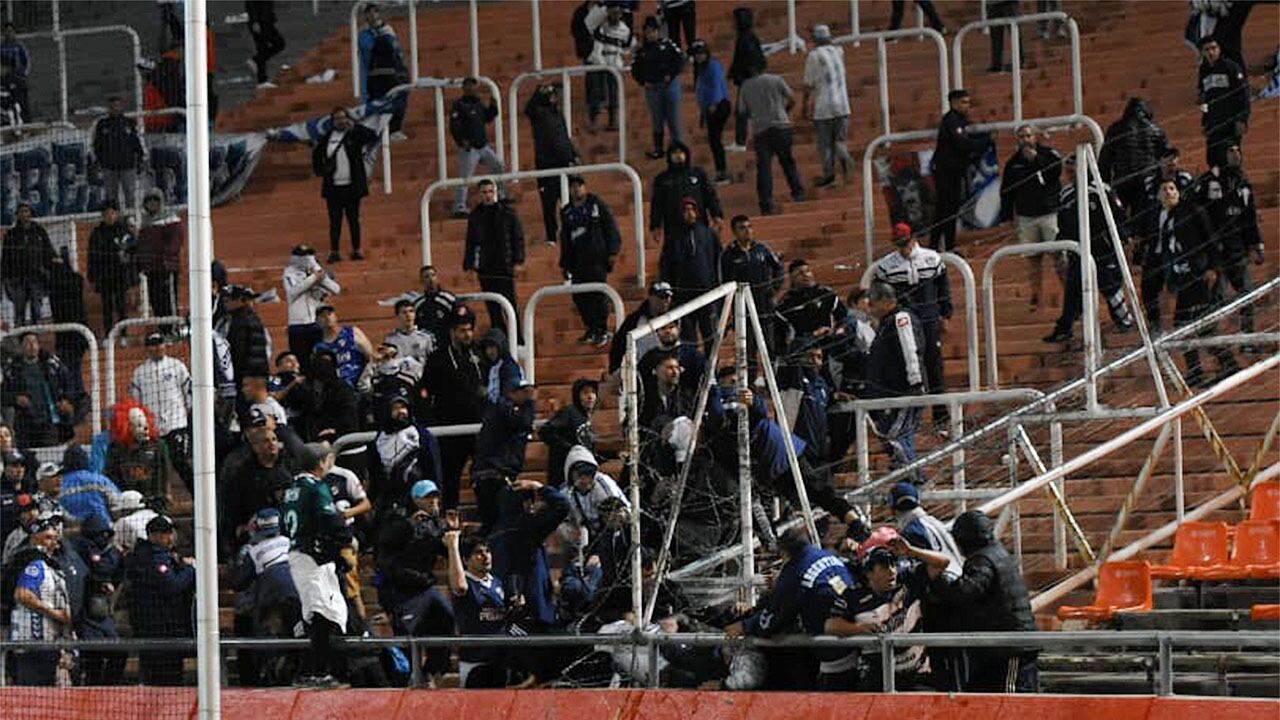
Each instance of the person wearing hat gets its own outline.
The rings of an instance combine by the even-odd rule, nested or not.
[[[387,518],[380,522],[377,537],[377,570],[383,581],[378,588],[379,602],[387,611],[396,634],[412,636],[439,636],[452,634],[454,629],[454,613],[434,574],[438,560],[446,553],[442,540],[447,531],[461,527],[457,511],[442,512],[440,488],[431,479],[418,479],[404,497],[398,498]],[[437,687],[441,676],[449,669],[450,652],[447,647],[429,648],[422,667]]]
[[[630,502],[612,477],[600,471],[596,457],[586,446],[574,445],[568,452],[562,464],[562,471],[567,483],[570,503],[569,519],[573,527],[587,531],[587,536],[578,538],[580,547],[585,547],[589,540],[603,530],[608,516],[600,509],[607,499],[612,499],[620,503],[629,512],[631,507]]]
[[[240,285],[228,285],[222,293],[226,300],[225,308],[227,312],[221,332],[229,347],[234,380],[237,386],[243,378],[252,375],[269,376],[271,353],[270,338],[260,317],[252,305],[257,295],[251,288]]]
[[[29,525],[29,546],[17,553],[10,562],[21,571],[16,573],[12,594],[13,601],[9,621],[11,639],[17,641],[55,641],[72,634],[71,601],[64,569],[55,556],[61,535],[51,519],[37,519]],[[22,686],[54,686],[61,654],[58,650],[23,651],[16,655],[12,668],[15,684]]]
[[[899,534],[913,546],[944,554],[951,560],[944,572],[955,578],[959,575],[964,560],[944,523],[930,514],[920,505],[919,490],[915,483],[900,481],[892,487],[889,497],[889,502]]]
[[[33,207],[27,202],[21,201],[16,204],[14,225],[5,231],[0,247],[0,280],[5,294],[13,305],[13,322],[15,326],[40,323],[41,304],[49,293],[49,281],[53,264],[59,261],[46,230],[33,220]]]
[[[124,579],[123,555],[113,542],[114,533],[109,516],[94,514],[84,518],[79,535],[69,540],[76,553],[87,564],[88,574],[85,585],[85,611],[73,618],[76,637],[82,639],[114,639],[119,637],[114,618],[116,590],[122,586]],[[84,685],[118,685],[122,679],[128,653],[86,650],[81,651],[78,665],[84,674]]]
[[[642,322],[650,320],[668,311],[673,303],[673,290],[671,284],[665,281],[659,280],[650,284],[646,298],[634,310],[630,312],[618,327],[610,345],[608,375],[615,375],[621,367],[626,348],[626,336]],[[656,341],[655,336],[651,333],[637,343],[637,357],[641,357]]]
[[[122,216],[117,205],[113,200],[103,204],[101,221],[94,229],[89,239],[87,278],[95,287],[101,298],[104,336],[117,322],[128,317],[127,294],[139,283],[135,257],[137,241],[129,224]]]
[[[752,141],[756,154],[756,184],[757,198],[761,215],[771,215],[778,211],[773,198],[772,162],[775,156],[781,166],[790,189],[792,199],[797,202],[805,200],[804,188],[792,152],[793,132],[790,114],[795,104],[793,91],[780,75],[765,72],[763,67],[750,68],[747,80],[742,84],[738,99],[737,111],[740,117],[745,117],[751,126]]]
[[[732,107],[727,87],[725,71],[720,61],[712,57],[708,43],[699,38],[688,47],[689,55],[694,64],[695,92],[700,114],[700,126],[705,126],[716,172],[714,180],[717,185],[728,184],[732,179],[728,172],[722,135],[725,126],[732,113]]]
[[[26,543],[31,531],[32,523],[38,519],[41,513],[41,508],[44,498],[37,491],[23,492],[14,496],[12,507],[13,524],[6,523],[4,527],[9,531],[3,538],[2,553],[0,553],[0,567],[8,566],[18,551],[22,549]],[[3,604],[7,607],[7,598]]]
[[[920,246],[912,229],[903,222],[893,225],[893,241],[897,249],[881,258],[875,266],[872,281],[887,284],[893,289],[897,305],[911,312],[923,335],[923,351],[926,382],[922,389],[924,393],[938,394],[946,392],[942,347],[942,340],[953,312],[950,287],[945,264],[939,251]],[[949,414],[945,405],[936,405],[931,412],[934,431],[945,437],[949,432]]]
[[[664,128],[669,128],[672,142],[682,142],[682,125],[680,117],[681,88],[680,77],[685,61],[685,56],[678,43],[669,38],[663,37],[661,25],[656,16],[645,17],[642,33],[643,42],[634,54],[631,70],[633,78],[644,87],[645,97],[652,124],[653,150],[645,154],[651,159],[662,158],[664,149]]]
[[[176,537],[173,521],[165,515],[158,515],[146,523],[146,539],[139,540],[132,553],[125,558],[125,574],[130,587],[129,617],[132,634],[139,638],[179,638],[192,636],[192,604],[195,588],[194,558],[174,553]],[[143,684],[173,686],[183,682],[183,658],[186,653],[179,651],[146,651],[139,653],[139,674]]]
[[[523,270],[526,254],[523,227],[513,205],[498,198],[497,185],[492,179],[484,178],[478,185],[480,201],[468,217],[462,270],[473,274],[482,291],[497,293],[506,298],[514,309],[519,309],[515,286],[515,277]],[[497,302],[486,302],[491,327],[507,330],[505,316]],[[550,224],[546,226],[548,243],[554,243],[557,208],[552,206]]]
[[[610,208],[602,199],[588,191],[586,177],[574,175],[569,178],[570,202],[561,209],[560,234],[560,269],[565,278],[575,284],[607,282],[620,250],[621,238],[618,227]],[[608,344],[610,337],[607,327],[609,311],[606,297],[600,293],[577,293],[572,296],[586,329],[579,342],[600,348]]]
[[[339,295],[342,289],[332,271],[324,269],[318,260],[315,249],[309,245],[301,244],[294,247],[282,275],[282,280],[288,306],[288,348],[295,354],[305,371],[310,360],[312,347],[321,339],[321,331],[316,322],[316,311],[332,295]]]
[[[333,353],[339,377],[351,388],[355,388],[369,361],[374,355],[372,344],[362,330],[354,325],[341,325],[337,316],[336,309],[331,305],[321,305],[316,310],[316,321],[322,335],[314,345],[313,352],[324,350]]]
[[[843,48],[832,43],[832,34],[828,25],[820,24],[813,27],[812,34],[816,47],[810,51],[806,59],[804,75],[805,91],[802,105],[810,114],[814,122],[819,154],[822,165],[823,176],[814,184],[818,187],[828,187],[834,184],[836,176],[836,161],[839,161],[841,173],[847,185],[854,171],[854,162],[847,148],[847,138],[850,108]]]
[[[534,382],[522,378],[505,391],[499,402],[488,404],[482,419],[481,427],[475,439],[475,455],[470,472],[481,524],[481,534],[487,536],[498,520],[498,497],[502,488],[517,479],[524,468],[527,443],[531,439],[536,413]]]
[[[724,214],[714,185],[703,170],[692,163],[692,156],[688,146],[681,142],[673,142],[666,150],[667,168],[654,178],[650,199],[649,222],[650,240],[656,245],[665,245],[664,237],[681,237],[685,228],[684,207],[686,200],[692,199],[697,203],[698,219],[701,224],[708,224],[718,233],[721,227]]]
[[[1013,218],[1019,244],[1055,241],[1058,234],[1058,209],[1062,157],[1057,151],[1041,142],[1042,135],[1032,125],[1022,125],[1016,129],[1017,149],[1005,164],[1000,183],[1001,218]],[[1031,292],[1030,303],[1033,310],[1038,309],[1041,299],[1043,281],[1042,270],[1043,253],[1027,256]]]
[[[964,199],[963,195],[966,176],[973,161],[982,156],[993,142],[989,134],[971,131],[969,114],[972,104],[969,91],[956,88],[948,93],[949,110],[944,114],[939,127],[933,159],[933,174],[937,196],[930,231],[930,247],[941,253],[955,248],[956,225]]]
[[[547,484],[556,487],[562,487],[567,479],[564,473],[564,460],[573,447],[583,447],[594,456],[596,450],[597,434],[592,422],[599,400],[599,381],[585,377],[575,380],[571,389],[571,403],[561,409],[538,429],[538,438],[548,446],[547,473]]]
[[[250,524],[249,542],[242,547],[229,574],[228,585],[239,594],[236,603],[235,632],[238,636],[291,638],[298,619],[299,598],[291,576],[288,559],[290,540],[281,533],[281,512],[273,507],[258,510]],[[285,653],[244,649],[237,653],[237,669],[242,685],[249,687],[267,685],[278,679],[270,671],[276,659]]]
[[[0,462],[3,466],[3,472],[0,476],[0,528],[14,528],[18,512],[17,503],[19,497],[36,492],[37,488],[34,478],[34,468],[29,468],[30,456],[21,454],[15,449],[11,448],[0,452]],[[0,432],[6,432],[10,429],[0,423]]]
[[[139,540],[147,539],[146,527],[150,520],[159,514],[153,509],[146,506],[142,493],[135,490],[128,490],[121,493],[117,502],[112,509],[116,519],[113,524],[113,543],[123,556],[130,555]]]
[[[152,315],[156,317],[177,316],[178,273],[182,271],[182,253],[187,237],[185,223],[176,213],[165,209],[161,190],[153,188],[144,198],[136,255],[138,268],[146,277]]]
[[[295,476],[293,484],[285,493],[282,506],[285,532],[291,539],[289,558],[290,572],[300,597],[302,617],[310,643],[305,670],[298,677],[297,685],[311,687],[334,687],[340,684],[332,675],[334,650],[330,642],[331,635],[344,635],[347,626],[348,606],[340,585],[337,564],[345,524],[342,514],[338,511],[329,487],[322,479],[333,465],[334,454],[328,443],[307,443],[295,460],[300,472]]]
[[[450,318],[449,342],[436,349],[428,359],[419,389],[423,398],[420,408],[414,408],[414,414],[435,424],[480,423],[486,407],[487,378],[482,357],[474,343],[474,316],[465,305],[459,305]],[[443,506],[448,509],[457,508],[462,473],[468,461],[475,455],[476,441],[469,437],[448,437],[439,439],[442,474],[435,478],[441,488]]]
[[[877,331],[868,354],[865,390],[867,398],[892,398],[927,394],[929,388],[924,346],[926,341],[921,321],[911,310],[900,305],[893,286],[876,280],[869,290],[870,303],[874,313],[880,318]],[[915,406],[872,411],[871,416],[876,433],[883,439],[894,469],[908,465],[916,460],[915,437],[923,411],[922,407]],[[922,469],[915,470],[916,480],[922,484],[925,480]]]
[[[695,197],[687,197],[682,202],[683,222],[679,234],[665,236],[659,262],[661,279],[674,287],[674,305],[680,305],[719,285],[721,247],[718,236],[700,219],[700,205]],[[701,341],[708,352],[714,341],[716,307],[708,305],[682,318],[682,338],[692,342]]]

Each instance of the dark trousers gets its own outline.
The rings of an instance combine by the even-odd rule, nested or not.
[[[143,685],[178,686],[183,684],[184,655],[180,652],[162,651],[139,651],[139,677]]]
[[[309,364],[314,347],[322,338],[322,331],[315,322],[304,324],[292,324],[287,327],[288,341],[288,348],[298,359],[301,371],[305,375],[309,368]]]
[[[1133,321],[1124,300],[1122,285],[1123,279],[1116,256],[1113,255],[1102,261],[1095,258],[1098,288],[1105,298],[1112,320],[1118,325],[1127,325]],[[1057,329],[1070,332],[1076,321],[1082,316],[1083,300],[1080,260],[1077,253],[1068,253],[1068,268],[1064,281],[1063,309],[1057,323]]]
[[[667,37],[680,46],[680,31],[683,26],[684,40],[682,47],[687,49],[696,38],[696,3],[691,2],[682,6],[664,9],[663,14],[667,27]]]
[[[934,172],[934,179],[936,196],[935,209],[930,232],[930,247],[940,253],[956,248],[956,225],[962,204],[964,179],[963,173],[954,174],[942,172]]]
[[[270,59],[281,52],[285,46],[285,41],[274,24],[263,24],[250,22],[249,27],[255,48],[254,60],[257,66],[257,81],[260,83],[268,81],[267,63]]]
[[[587,73],[586,78],[586,89],[589,119],[593,122],[602,110],[607,108],[609,127],[616,127],[618,102],[618,89],[616,79],[609,71]]]
[[[707,112],[706,123],[708,141],[713,156],[715,168],[718,175],[725,173],[727,167],[724,147],[722,139],[723,131],[731,111],[730,102],[726,99]]]
[[[82,651],[77,665],[83,674],[81,684],[85,686],[105,686],[122,684],[128,653],[89,651]]]
[[[325,198],[328,212],[330,247],[332,253],[340,253],[342,219],[345,214],[349,230],[352,252],[359,251],[361,246],[360,206],[362,198],[352,186],[335,186]]]
[[[709,353],[714,341],[716,313],[718,309],[718,304],[712,304],[703,307],[681,318],[681,339],[690,342],[697,342],[701,339],[704,353]],[[690,301],[707,290],[704,289],[679,289],[675,289],[673,307]]]
[[[965,653],[970,656],[968,660],[968,671],[963,688],[964,692],[985,693],[1034,693],[1039,691],[1038,676],[1038,660],[1035,653],[1029,653],[1007,657],[988,658],[979,656],[975,653]]]
[[[36,324],[40,322],[41,308],[42,302],[48,295],[48,291],[35,279],[6,278],[4,282],[4,292],[14,306],[14,323],[16,327],[28,324]]]
[[[309,644],[309,652],[305,654],[303,659],[304,673],[316,676],[330,675],[335,667],[334,658],[335,651],[331,639],[333,635],[342,635],[344,630],[318,613],[313,615],[311,621],[305,625]]]
[[[792,129],[775,127],[755,135],[753,141],[756,153],[757,191],[759,205],[762,213],[774,211],[773,196],[772,162],[775,155],[785,174],[793,199],[800,200],[803,196],[803,187],[792,152]]]
[[[394,75],[376,75],[368,77],[368,83],[367,94],[370,99],[379,99],[383,97],[392,89],[402,83],[403,78],[398,78]],[[407,94],[396,105],[389,122],[388,131],[393,133],[401,131],[407,106]]]
[[[499,516],[499,500],[502,489],[508,485],[509,480],[505,475],[489,472],[472,474],[473,491],[480,521],[480,527],[479,532],[482,537],[487,537],[495,529]]]
[[[748,126],[749,122],[747,116],[741,113],[734,113],[735,117],[734,140],[735,145],[745,146],[747,138]],[[741,88],[739,85],[734,107],[739,107],[741,102],[740,98]]]
[[[928,394],[946,393],[945,373],[943,365],[941,323],[939,319],[921,321],[925,341],[924,354],[924,360]],[[931,411],[931,421],[935,427],[947,428],[949,420],[949,411],[945,405],[934,405]]]
[[[607,332],[607,324],[609,312],[609,304],[603,293],[594,292],[592,293],[579,293],[572,296],[575,305],[582,319],[585,328],[588,332],[597,333]],[[607,281],[607,272],[595,271],[597,272],[574,272],[572,281],[576,284]]]
[[[1143,305],[1143,309],[1150,331],[1154,336],[1162,331],[1160,302],[1161,292],[1164,287],[1164,276],[1162,271],[1159,267],[1144,266],[1140,284],[1140,292]]]
[[[1001,68],[1004,64],[1004,38],[1007,25],[995,25],[990,28],[991,56],[991,68]],[[988,18],[992,19],[1016,16],[1018,3],[1014,1],[1005,1],[1001,2],[992,2],[988,4]],[[1012,62],[1019,62],[1019,58],[1012,58]]]
[[[1249,271],[1248,259],[1243,257],[1233,262],[1228,262],[1222,270],[1215,292],[1215,305],[1225,302],[1228,283],[1237,296],[1247,293],[1253,288]],[[1254,332],[1254,308],[1252,304],[1246,306],[1241,310],[1240,321],[1240,331],[1246,333]]]
[[[176,302],[177,288],[177,272],[162,270],[157,271],[152,270],[146,272],[149,300],[151,311],[154,317],[174,316],[178,314]]]
[[[943,23],[934,6],[932,0],[916,0],[916,4],[925,15],[928,22],[929,26],[935,29],[942,29]],[[900,29],[905,2],[905,0],[892,0],[891,20],[889,30],[895,30]]]
[[[407,599],[396,607],[393,626],[398,634],[422,637],[451,635],[454,631],[455,621],[453,610],[439,588],[433,586]],[[447,672],[451,653],[448,647],[433,647],[426,649],[427,653],[423,665],[423,670],[429,674],[441,674]],[[404,621],[406,617],[411,619],[411,627]]]
[[[1214,288],[1207,287],[1201,278],[1175,290],[1175,325],[1180,326],[1191,322],[1203,316],[1211,309],[1214,299]],[[1189,385],[1195,386],[1205,381],[1200,359],[1200,350],[1193,348],[1184,351],[1183,356],[1186,367],[1186,380]],[[1209,348],[1209,352],[1218,360],[1220,372],[1224,374],[1238,370],[1238,365],[1230,348],[1219,346]],[[1216,334],[1216,324],[1206,327],[1196,334],[1200,337],[1207,337]]]
[[[20,686],[51,686],[55,685],[59,655],[59,651],[26,651],[12,655],[14,684]]]
[[[99,287],[102,309],[104,337],[109,332],[116,322],[127,318],[127,305],[126,298],[128,287],[120,284],[105,284]]]
[[[474,456],[475,438],[469,437],[440,437],[438,441],[441,458],[441,470],[443,474],[441,490],[441,503],[446,510],[458,507],[461,476],[467,462]]]
[[[478,277],[482,291],[497,293],[506,298],[511,304],[513,309],[518,310],[514,279],[511,275],[493,275],[481,273]],[[503,330],[509,337],[512,332],[518,332],[518,328],[514,329],[506,328],[506,320],[500,304],[496,302],[485,302],[490,320],[490,327]]]
[[[561,194],[560,178],[556,176],[537,178],[538,191],[541,203],[546,243],[555,243],[558,239],[558,217]]]
[[[179,428],[171,431],[163,437],[169,449],[172,463],[175,470],[189,492],[194,492],[191,437],[190,428]]]

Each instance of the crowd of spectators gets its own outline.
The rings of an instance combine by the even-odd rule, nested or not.
[[[335,270],[343,217],[349,225],[353,260],[362,260],[359,213],[367,188],[361,151],[377,137],[339,107],[311,159],[329,209],[331,251],[326,269],[308,244],[293,248],[282,276],[288,319],[287,346],[278,352],[255,307],[266,295],[220,276],[213,282],[219,560],[229,567],[239,636],[309,638],[309,653],[247,649],[236,656],[241,682],[252,685],[394,684],[408,679],[403,652],[351,650],[334,639],[383,632],[406,636],[722,631],[728,636],[1033,630],[1026,583],[983,513],[963,513],[950,531],[920,505],[921,470],[891,490],[892,524],[876,528],[834,488],[855,433],[848,401],[944,393],[943,341],[953,313],[947,268],[970,165],[994,140],[971,128],[969,93],[956,89],[938,130],[933,173],[938,199],[930,228],[892,224],[894,250],[877,261],[870,286],[842,295],[820,283],[804,257],[783,262],[745,214],[727,217],[715,188],[730,180],[724,156],[753,132],[759,215],[775,213],[770,166],[777,156],[795,201],[806,197],[792,152],[794,92],[767,64],[748,9],[735,9],[736,43],[728,75],[698,35],[694,0],[665,0],[632,39],[634,2],[586,2],[573,19],[578,52],[588,62],[622,68],[629,54],[652,118],[653,158],[667,161],[652,181],[649,230],[661,248],[659,278],[611,336],[603,298],[575,294],[585,344],[609,351],[608,371],[574,379],[568,404],[540,419],[536,388],[510,353],[512,333],[500,302],[488,302],[488,330],[478,336],[475,313],[423,266],[420,287],[392,300],[393,330],[380,339],[341,319],[343,287]],[[125,399],[104,411],[106,428],[84,449],[77,440],[90,406],[74,349],[50,351],[32,331],[4,365],[4,423],[0,427],[4,618],[15,640],[118,637],[190,637],[195,561],[178,551],[187,534],[176,510],[192,491],[190,369],[167,349],[177,338],[149,332]],[[1248,121],[1248,83],[1214,35],[1203,37],[1199,84],[1210,168],[1198,177],[1184,170],[1146,103],[1135,97],[1108,132],[1099,163],[1107,185],[1091,184],[1088,197],[1099,285],[1119,333],[1134,325],[1121,293],[1121,262],[1141,263],[1145,317],[1158,329],[1160,292],[1176,295],[1175,324],[1197,319],[1226,295],[1250,288],[1249,259],[1261,262],[1262,244],[1241,145]],[[879,690],[885,673],[880,654],[840,648],[808,651],[727,646],[615,650],[606,645],[551,651],[465,646],[456,653],[463,687],[642,682],[655,666],[664,684],[687,687]],[[150,194],[136,228],[109,201],[89,243],[88,279],[102,297],[103,332],[130,313],[135,288],[145,276],[154,316],[177,315],[183,220]],[[616,469],[621,447],[595,425],[603,403],[616,397],[627,332],[729,280],[747,284],[762,323],[745,371],[710,355],[717,339],[715,306],[659,326],[637,346],[639,473]],[[765,551],[781,555],[768,591],[756,606],[697,607],[658,572],[665,522],[675,522],[672,562],[700,559],[736,541],[740,467],[754,482],[752,516]],[[1026,125],[1003,172],[1002,211],[1020,243],[1079,238],[1074,161]],[[546,241],[560,246],[559,268],[570,283],[607,283],[621,245],[614,214],[575,174],[562,201],[558,177],[538,181]],[[515,280],[526,260],[523,224],[499,185],[488,178],[454,200],[466,224],[463,267],[478,287],[519,308]],[[945,649],[903,646],[892,667],[898,688],[1025,692],[1037,688],[1036,652],[1015,648]],[[850,176],[848,87],[843,55],[827,25],[817,25],[804,74],[803,113],[816,129],[824,188]],[[27,205],[19,204],[16,224],[3,235],[4,289],[21,324],[39,322],[63,265]],[[21,652],[10,666],[19,684],[122,683],[123,652]],[[378,99],[404,80],[403,54],[376,6],[368,6],[359,43],[367,98]],[[483,164],[502,170],[486,134],[496,112],[469,80],[450,117],[464,177]],[[579,162],[553,85],[540,87],[528,102],[537,168],[563,168]],[[112,185],[129,203],[140,147],[115,108],[99,129]],[[895,469],[912,464],[924,407],[872,411],[873,425]],[[695,166],[680,123],[686,52],[716,174]],[[185,652],[143,651],[138,674],[146,684],[181,684]],[[1068,341],[1081,311],[1079,257],[1066,270],[1062,317],[1046,342]],[[616,124],[617,88],[611,72],[589,77],[589,120]],[[801,492],[842,528],[816,538],[781,525],[801,514]],[[266,8],[254,9],[257,76],[282,44]],[[436,685],[450,669],[450,649],[432,647],[420,670]],[[774,364],[784,406],[764,401],[762,358]],[[651,618],[632,614],[632,585],[637,577],[656,608]],[[1187,350],[1187,383],[1208,383],[1196,350]],[[545,480],[530,477],[534,441],[546,445]],[[932,433],[948,437],[947,408],[930,408]],[[1032,306],[1044,302],[1040,265],[1032,263]],[[1121,227],[1121,252],[1110,242],[1104,207]],[[1216,349],[1221,374],[1238,368],[1230,350]],[[731,113],[740,120],[729,148],[719,139]],[[635,547],[633,487],[645,509]],[[993,71],[1003,71],[1002,42],[993,31]],[[934,26],[942,25],[931,3],[918,2]],[[1017,3],[992,3],[992,14],[1015,12]]]

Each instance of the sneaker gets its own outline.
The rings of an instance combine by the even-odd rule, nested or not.
[[[835,175],[830,175],[815,179],[814,183],[815,187],[822,188],[833,186],[835,183],[836,179]]]
[[[577,341],[580,344],[594,344],[596,335],[592,330],[588,330],[582,334]]]
[[[1055,327],[1054,331],[1049,335],[1042,338],[1043,342],[1047,343],[1070,342],[1073,338],[1073,334],[1071,330],[1065,330]]]
[[[598,348],[606,347],[610,342],[612,335],[607,331],[602,331],[597,333],[592,344]]]
[[[342,259],[341,254],[336,251],[332,251],[328,256],[328,263],[339,263]]]
[[[1133,331],[1135,327],[1133,320],[1121,323],[1117,323],[1114,328],[1113,332],[1117,334],[1126,334]]]
[[[732,176],[726,172],[716,173],[713,181],[715,185],[722,186],[732,183]]]
[[[726,152],[732,152],[736,153],[741,152],[746,152],[747,148],[743,144],[734,143],[729,145],[724,148]]]
[[[408,140],[410,138],[402,131],[397,131],[390,134],[391,141],[395,142],[399,142]]]
[[[943,440],[950,439],[950,430],[946,425],[940,424],[935,424],[932,429],[933,433]]]
[[[658,159],[663,158],[664,154],[662,150],[655,149],[645,153],[645,156],[650,159]]]
[[[351,260],[356,261],[361,261],[365,259],[364,253],[360,250],[354,250],[351,255]]]
[[[455,218],[467,218],[469,215],[469,209],[465,206],[458,206],[453,209],[452,216]]]
[[[265,81],[257,84],[257,89],[273,89],[279,87],[274,83],[269,81]]]
[[[310,678],[311,682],[307,687],[314,689],[341,689],[350,688],[349,684],[342,682],[333,676],[327,674],[322,676],[313,676]]]
[[[252,58],[245,59],[245,63],[249,69],[255,79],[258,77],[259,67],[256,59]]]

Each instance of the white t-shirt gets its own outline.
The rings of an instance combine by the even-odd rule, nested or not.
[[[158,514],[149,508],[143,508],[116,520],[114,524],[114,532],[113,542],[123,555],[131,552],[138,541],[147,539],[146,525]]]
[[[155,360],[147,359],[134,370],[129,394],[151,410],[156,418],[158,433],[163,436],[175,430],[187,428],[187,413],[190,401],[191,381],[188,369],[180,360],[168,356]]]
[[[265,416],[269,416],[274,418],[277,425],[288,425],[288,414],[284,408],[274,397],[268,396],[265,401],[258,403],[253,403],[250,407],[251,411],[254,409],[260,410]]]
[[[838,45],[820,45],[810,52],[806,60],[804,76],[804,82],[815,92],[814,120],[826,120],[850,115],[850,111],[843,51]]]
[[[347,153],[341,147],[341,143],[345,135],[345,131],[334,130],[330,135],[327,151],[329,156],[335,161],[335,168],[332,178],[332,185],[337,186],[351,185],[351,170]]]

